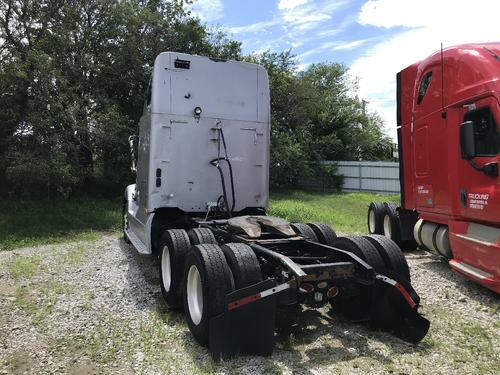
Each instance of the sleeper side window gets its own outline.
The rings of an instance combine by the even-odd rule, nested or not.
[[[464,121],[472,121],[474,129],[474,141],[477,156],[496,156],[500,151],[500,138],[497,126],[492,112],[489,107],[486,107],[468,112],[464,117]]]
[[[426,93],[432,79],[432,71],[428,71],[424,76],[421,81],[420,86],[418,92],[417,104],[421,103]]]

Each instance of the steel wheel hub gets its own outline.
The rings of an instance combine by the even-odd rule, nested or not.
[[[196,326],[201,322],[203,311],[203,293],[201,281],[201,277],[198,268],[193,264],[188,271],[187,284],[186,286],[187,290],[187,298],[189,313],[192,321]]]
[[[389,216],[390,215],[385,215],[384,218],[384,235],[387,237],[392,238],[392,229],[391,220]]]
[[[374,210],[370,210],[369,213],[369,229],[370,233],[374,233],[375,229],[375,214]]]
[[[169,250],[167,246],[163,246],[163,250],[161,262],[162,276],[163,285],[164,289],[168,292],[170,290],[171,282],[171,268],[170,255]]]

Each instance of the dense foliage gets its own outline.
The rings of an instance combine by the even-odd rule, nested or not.
[[[272,121],[271,178],[274,186],[292,186],[300,176],[309,175],[332,176],[332,168],[319,163],[323,160],[377,160],[390,158],[391,150],[391,140],[382,132],[383,123],[378,115],[366,111],[362,100],[355,95],[357,88],[355,82],[344,65],[337,63],[320,63],[309,66],[305,71],[297,72],[297,63],[290,52],[275,53],[267,52],[247,57],[248,60],[261,64],[267,68],[270,82]],[[331,179],[331,184],[339,184],[339,179]]]
[[[240,43],[231,39],[218,29],[212,29],[190,15],[183,0],[106,0],[0,0],[0,191],[14,195],[35,196],[67,195],[83,191],[94,193],[117,192],[133,179],[129,172],[128,135],[137,133],[137,123],[142,111],[144,95],[155,56],[162,51],[177,51],[230,59],[242,59]],[[246,57],[266,66],[270,75],[273,119],[272,142],[272,176],[274,184],[283,185],[293,184],[298,174],[313,173],[311,162],[327,159],[379,159],[387,156],[388,142],[380,130],[381,122],[377,116],[363,113],[361,101],[352,95],[355,88],[348,77],[346,68],[338,64],[320,64],[312,66],[304,72],[296,73],[296,63],[290,53],[268,53]]]

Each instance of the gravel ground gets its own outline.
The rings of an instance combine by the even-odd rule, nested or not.
[[[387,334],[375,332],[330,315],[327,308],[303,311],[297,316],[300,328],[279,335],[274,354],[270,357],[241,357],[231,361],[214,364],[206,351],[193,340],[181,314],[168,312],[162,302],[156,265],[151,258],[140,256],[113,233],[104,235],[97,241],[41,246],[0,253],[0,374],[34,373],[45,374],[57,373],[84,374],[119,373],[170,374],[213,373],[234,374],[387,374],[500,374],[500,298],[487,290],[460,278],[450,271],[446,264],[434,256],[421,252],[407,253],[414,287],[422,298],[422,311],[431,322],[431,331],[419,345],[410,345]]]

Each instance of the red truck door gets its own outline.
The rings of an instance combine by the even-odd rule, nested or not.
[[[476,102],[471,106],[472,110],[463,110],[462,121],[472,121],[474,130],[475,157],[469,161],[459,158],[459,185],[460,213],[463,218],[488,223],[500,223],[500,177],[489,176],[478,169],[489,163],[500,162],[500,140],[499,129],[500,121],[499,104],[496,98],[489,97]]]
[[[448,170],[448,130],[446,117],[442,116],[440,66],[430,66],[422,72],[419,79],[414,104],[413,141],[415,190],[416,204],[418,210],[423,212],[428,211],[435,213],[448,214],[450,210]]]

